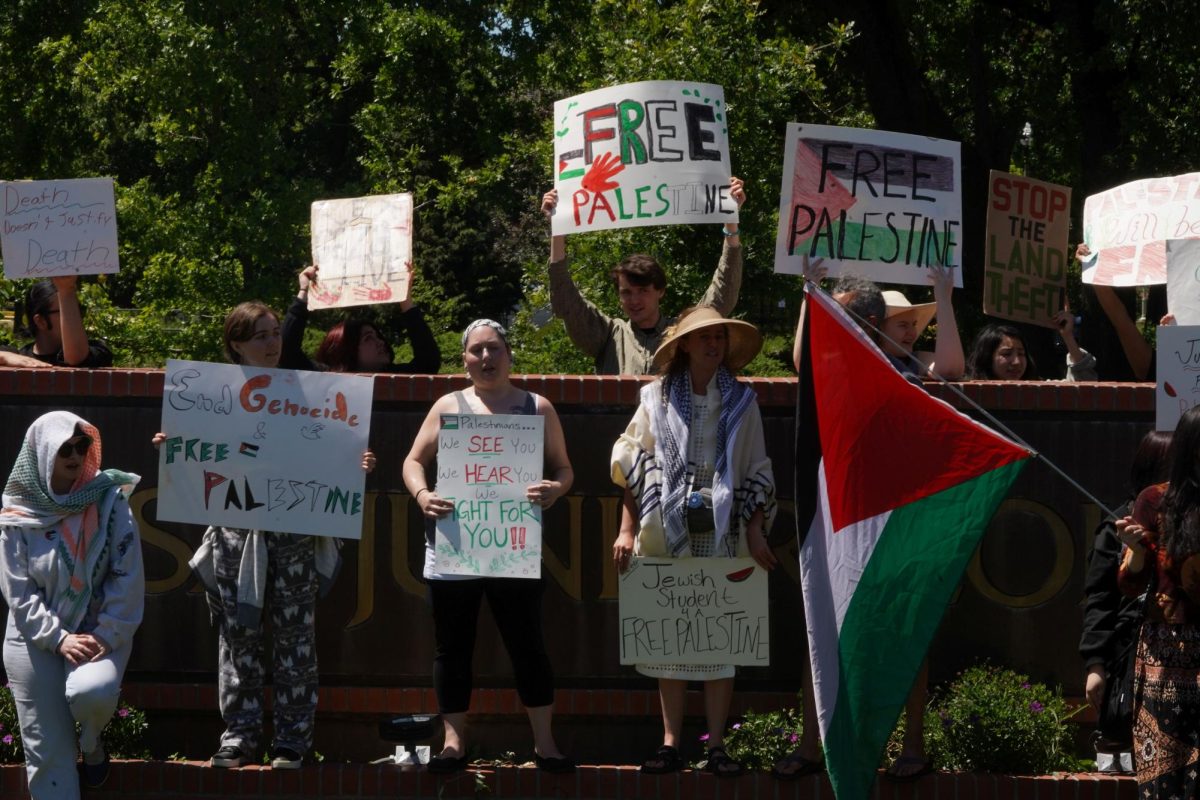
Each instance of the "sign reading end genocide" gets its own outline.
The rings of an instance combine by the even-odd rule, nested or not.
[[[767,573],[750,558],[674,558],[635,558],[620,578],[619,595],[621,664],[702,664],[768,666],[770,652]]]
[[[256,368],[201,362],[168,360],[163,397],[162,431],[168,436],[159,448],[158,517],[163,520],[280,532],[361,539],[366,478],[360,463],[368,445],[374,379],[333,373]]]
[[[1083,236],[1093,254],[1083,269],[1083,283],[1114,286],[1152,285],[1167,283],[1166,240],[1200,238],[1200,172],[1176,176],[1134,181],[1088,197],[1085,202],[1083,218]]]
[[[320,268],[318,284],[309,291],[309,307],[315,309],[395,302],[407,299],[409,295],[407,263],[412,253],[413,201],[412,194],[403,193],[313,202],[311,209],[312,258]]]
[[[555,187],[558,191],[558,204],[551,222],[554,235],[609,229],[657,225],[738,222],[738,207],[730,192],[730,167],[727,111],[722,87],[710,84],[669,81],[650,81],[605,88],[558,101],[554,106]]]
[[[445,574],[538,579],[541,575],[542,509],[525,498],[527,487],[542,480],[543,463],[544,417],[537,415],[500,415],[441,414],[437,461],[437,493],[454,504],[454,511],[437,521],[434,544],[435,571]]]
[[[961,215],[960,148],[957,142],[882,131],[789,123],[786,138],[775,263],[775,272],[802,274],[804,258],[823,258],[831,276],[851,274],[887,283],[928,285],[928,266],[960,267]],[[955,286],[962,286],[961,270],[955,270]]]
[[[3,213],[0,217],[0,250],[3,256],[5,277],[11,279],[114,273],[119,269],[114,188],[111,177],[64,180],[0,182],[3,198]]]
[[[1053,318],[1061,308],[1067,265],[1072,257],[1069,251],[1070,188],[992,169],[989,179],[990,192],[987,218],[986,251],[984,265],[984,312],[991,316],[1056,328]]]

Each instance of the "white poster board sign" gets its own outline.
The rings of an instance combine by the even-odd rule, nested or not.
[[[648,81],[604,88],[555,102],[554,109],[555,186],[559,200],[551,223],[554,236],[588,231],[658,225],[738,222],[738,206],[730,194],[730,166],[727,110],[722,86],[676,81]]]
[[[694,558],[678,559],[645,557],[632,559],[629,567],[619,578],[619,601],[621,664],[720,664],[768,666],[770,650],[767,573],[750,558]]]
[[[114,186],[111,178],[88,178],[84,179],[0,182],[3,198],[3,213],[0,219],[0,250],[3,256],[5,277],[11,279],[115,273],[119,270]]]
[[[1174,315],[1178,325],[1200,325],[1200,239],[1174,239],[1166,241],[1167,274],[1167,308],[1169,313]]]
[[[542,508],[526,499],[526,488],[542,479],[543,465],[544,417],[537,415],[500,415],[441,414],[437,461],[437,493],[454,504],[454,511],[437,521],[434,546],[436,572],[446,574],[536,579],[540,577],[542,544]]]
[[[315,309],[395,302],[407,299],[409,290],[407,264],[412,254],[413,201],[411,193],[318,201],[311,205],[312,262],[320,267],[318,286],[309,291],[309,308]]]
[[[1087,197],[1083,217],[1083,236],[1093,255],[1085,264],[1082,277],[1084,283],[1113,286],[1154,285],[1167,283],[1166,241],[1170,239],[1190,239],[1200,237],[1200,172],[1135,181]]]
[[[1173,431],[1183,413],[1200,403],[1200,326],[1169,325],[1157,327],[1156,390],[1156,429],[1160,431]]]
[[[802,257],[823,258],[831,276],[851,274],[882,282],[928,286],[928,266],[961,266],[962,217],[960,147],[958,142],[883,131],[789,123],[786,138],[775,263],[776,273],[802,274]],[[962,286],[961,270],[955,270],[955,286]]]
[[[368,444],[374,379],[337,373],[282,370],[188,361],[168,360],[163,397],[162,431],[169,437],[159,448],[158,518],[171,521],[354,539],[361,539],[365,498],[365,474],[360,465]]]

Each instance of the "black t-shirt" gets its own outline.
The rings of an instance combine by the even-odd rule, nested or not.
[[[102,368],[111,367],[113,363],[112,353],[107,344],[102,340],[88,339],[89,352],[86,358],[81,363],[73,365],[66,364],[61,347],[55,354],[40,354],[33,352],[33,342],[18,349],[7,347],[2,348],[9,352],[15,352],[33,358],[51,366],[61,367],[70,366],[82,368]]]

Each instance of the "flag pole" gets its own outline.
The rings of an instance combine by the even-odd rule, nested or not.
[[[918,359],[913,359],[923,370],[987,420],[996,429],[1014,441],[1029,452],[1031,457],[1042,462],[1103,511],[1108,519],[1117,519],[1116,513],[1064,471],[999,420],[991,413],[965,394],[957,386],[943,378]],[[864,330],[874,331],[884,341],[890,343],[899,350],[904,350],[902,345],[889,337],[879,328],[857,314],[849,307],[838,304]],[[826,295],[832,302],[832,297],[807,276],[803,276],[805,284]]]

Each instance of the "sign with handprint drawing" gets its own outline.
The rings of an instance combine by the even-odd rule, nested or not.
[[[554,235],[609,229],[674,224],[738,222],[738,205],[731,195],[727,111],[722,87],[710,84],[670,81],[648,81],[605,88],[555,102],[554,112],[555,187],[560,198],[551,222]]]
[[[312,262],[320,267],[320,281],[310,290],[309,305],[311,309],[400,302],[409,298],[409,273],[407,267],[412,251],[413,199],[410,193],[317,201],[311,207]]]

